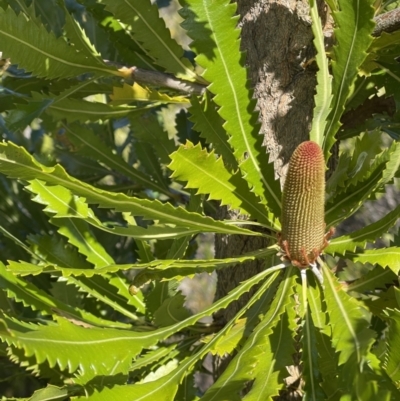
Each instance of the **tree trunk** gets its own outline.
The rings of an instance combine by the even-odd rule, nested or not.
[[[315,76],[316,69],[308,66],[314,54],[311,20],[309,15],[308,0],[237,0],[242,32],[242,50],[246,52],[249,77],[258,103],[261,125],[260,134],[274,164],[278,178],[284,178],[287,163],[293,151],[298,144],[308,139],[312,114],[316,81]],[[220,235],[216,237],[216,258],[222,258],[234,256],[266,246],[267,240],[254,237],[228,236]],[[216,297],[220,298],[241,282],[263,269],[263,260],[252,263],[218,271],[218,280]],[[221,323],[228,322],[247,301],[250,294],[246,295],[227,309],[218,313],[216,317]],[[238,218],[232,213],[222,209],[221,218]],[[217,376],[221,373],[227,362],[217,361]]]

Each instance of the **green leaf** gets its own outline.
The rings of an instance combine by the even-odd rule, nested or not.
[[[174,171],[171,178],[188,182],[185,188],[198,189],[198,193],[205,194],[209,194],[209,199],[221,200],[221,205],[227,205],[232,209],[239,209],[242,214],[248,214],[254,219],[262,224],[266,224],[273,229],[279,230],[279,226],[277,222],[272,222],[267,219],[267,211],[260,203],[255,194],[250,191],[245,180],[238,174],[231,174],[224,165],[221,157],[217,158],[213,151],[209,153],[199,144],[195,146],[189,141],[184,145],[180,146],[179,149],[170,156],[172,161],[168,168]]]
[[[117,322],[113,322],[103,319],[97,317],[76,307],[71,306],[54,298],[34,285],[34,284],[16,277],[16,276],[6,270],[4,265],[0,263],[0,288],[7,292],[8,297],[34,310],[40,311],[44,315],[63,316],[78,324],[90,326],[94,325],[101,327],[128,328],[128,324]]]
[[[332,73],[333,77],[332,86],[332,110],[329,117],[325,132],[325,139],[323,148],[326,159],[329,157],[329,151],[335,140],[334,137],[340,126],[340,119],[344,111],[346,102],[353,90],[353,85],[360,67],[367,55],[367,51],[373,39],[371,34],[375,25],[373,21],[374,13],[373,0],[368,0],[364,2],[357,0],[338,0],[338,9],[332,13],[336,26],[334,33],[336,43],[333,49]]]
[[[79,253],[85,256],[88,262],[92,263],[97,268],[115,263],[113,259],[104,248],[97,240],[90,229],[89,224],[83,220],[64,218],[60,218],[58,219],[51,219],[51,223],[59,227],[58,232],[67,238],[69,243],[77,247],[79,251]]]
[[[198,97],[194,96],[191,99],[191,106],[188,111],[191,115],[189,119],[194,123],[193,129],[199,132],[201,137],[205,138],[208,144],[211,144],[216,153],[222,157],[225,165],[229,171],[236,171],[238,167],[238,163],[233,154],[233,151],[228,142],[229,138],[223,126],[223,122],[224,122],[217,112],[217,108],[210,95],[207,91],[200,102]]]
[[[287,367],[293,363],[293,355],[296,351],[294,345],[294,336],[296,329],[296,312],[292,306],[286,305],[285,312],[280,317],[275,327],[273,327],[273,331],[267,339],[266,349],[266,355],[260,355],[260,359],[257,364],[252,374],[255,379],[250,391],[243,399],[247,401],[254,401],[262,399],[270,399],[274,396],[279,394],[279,389],[283,387],[283,379],[287,374]],[[261,344],[257,344],[257,348],[264,348]]]
[[[361,371],[366,355],[374,340],[374,332],[368,328],[370,323],[369,319],[368,312],[358,301],[351,297],[343,290],[341,285],[324,262],[322,265],[325,281],[325,292],[324,290],[325,300],[330,318],[330,324],[332,328],[332,343],[336,351],[340,353],[339,358],[339,365],[346,363],[350,358],[354,358],[357,364],[359,365],[357,369]]]
[[[32,72],[39,77],[45,77],[48,79],[73,77],[87,73],[92,73],[97,76],[120,75],[114,67],[107,66],[97,58],[93,57],[89,57],[85,54],[79,53],[72,47],[68,45],[64,38],[56,38],[52,33],[48,33],[45,27],[33,20],[28,20],[23,12],[17,16],[11,8],[4,10],[0,8],[0,37],[2,44],[2,50],[6,56],[12,58],[13,62],[18,64],[20,67]]]
[[[158,326],[162,327],[171,325],[183,320],[192,314],[184,307],[185,297],[179,293],[172,297],[165,300],[159,309],[155,312],[154,317],[154,323]]]
[[[310,140],[316,142],[321,147],[323,146],[324,138],[324,133],[327,122],[327,118],[330,112],[330,106],[332,99],[332,76],[330,76],[329,71],[328,59],[325,53],[325,48],[324,37],[321,24],[321,20],[319,16],[317,2],[314,0],[309,0],[310,4],[310,12],[312,19],[312,29],[314,36],[314,40],[313,42],[317,53],[315,57],[318,67],[318,71],[316,75],[317,81],[316,93],[314,97],[315,101],[315,105],[313,114],[312,127],[310,134]]]
[[[9,142],[0,144],[0,172],[1,172],[13,178],[28,180],[39,179],[44,181],[49,184],[61,185],[69,189],[77,195],[85,197],[88,203],[94,203],[102,207],[112,208],[121,212],[129,212],[135,215],[150,219],[158,220],[162,223],[169,223],[174,224],[179,227],[186,227],[201,231],[215,232],[235,234],[262,235],[259,233],[214,220],[209,217],[202,216],[196,213],[189,213],[181,207],[175,208],[168,203],[164,204],[156,200],[152,201],[127,196],[121,193],[117,194],[110,192],[101,190],[74,178],[68,175],[60,165],[53,167],[46,167],[37,162],[25,149]]]
[[[117,2],[112,0],[101,0],[101,3],[106,5],[106,10],[110,11],[117,19],[128,26],[135,39],[139,41],[150,57],[154,58],[156,63],[175,75],[181,78],[193,80],[197,80],[197,74],[194,73],[193,68],[188,60],[183,57],[183,49],[172,39],[169,31],[166,27],[163,19],[159,17],[157,6],[148,0],[143,0],[139,2],[134,0],[126,0]]]
[[[363,263],[379,264],[382,267],[388,267],[396,274],[398,274],[400,267],[400,247],[388,247],[390,248],[373,249],[369,250],[365,250],[357,254],[351,255],[352,260]]]
[[[116,386],[111,389],[104,388],[100,394],[96,392],[88,399],[91,401],[99,401],[103,399],[104,393],[106,398],[112,398],[123,399],[134,396],[135,401],[150,401],[155,400],[174,401],[178,386],[182,381],[183,377],[190,373],[194,365],[202,359],[210,350],[214,348],[217,342],[230,330],[236,319],[232,319],[229,323],[222,328],[209,343],[204,346],[190,357],[185,359],[175,370],[163,377],[152,382],[123,386]],[[266,281],[251,299],[248,304],[243,307],[236,316],[238,318],[243,315],[254,302],[267,290],[269,286],[276,278],[278,273],[275,268],[271,268],[270,272],[272,273],[271,277]],[[283,266],[279,266],[278,269],[279,270]],[[233,290],[237,294],[237,289]]]
[[[387,233],[390,228],[395,225],[399,218],[400,214],[400,205],[380,220],[352,233],[335,238],[331,240],[328,247],[323,251],[332,254],[339,254],[344,255],[347,251],[354,252],[357,247],[365,248],[366,244],[374,242],[385,233]]]
[[[318,359],[319,353],[316,338],[316,328],[313,322],[310,308],[308,305],[307,286],[308,288],[307,277],[304,273],[301,274],[302,282],[302,307],[303,311],[302,344],[303,375],[305,383],[304,389],[305,391],[304,400],[317,400],[324,399],[325,395],[320,386],[322,379],[320,370],[318,364]]]
[[[129,116],[134,113],[142,113],[156,105],[152,104],[140,107],[134,106],[115,106],[105,103],[68,98],[64,98],[58,100],[52,104],[47,108],[47,112],[57,121],[65,119],[68,122],[73,122],[78,121],[83,122],[105,120],[114,118],[116,119]]]
[[[130,269],[143,270],[135,278],[134,283],[138,286],[151,279],[168,279],[189,275],[206,271],[210,273],[215,269],[224,268],[236,264],[243,263],[257,259],[262,259],[277,252],[276,247],[273,247],[251,252],[237,257],[222,259],[210,259],[202,260],[198,259],[192,260],[178,260],[174,259],[168,260],[156,260],[144,263],[116,265],[112,265],[101,268],[93,269],[74,267],[58,266],[49,264],[45,266],[36,265],[26,262],[9,261],[8,267],[14,274],[23,275],[46,273],[54,274],[58,272],[65,276],[79,276],[92,277],[95,275],[107,274]]]
[[[283,384],[283,381],[278,381],[279,371],[281,367],[281,362],[284,363],[286,359],[280,361],[276,358],[279,354],[282,345],[279,341],[279,333],[281,329],[279,325],[280,319],[285,311],[287,305],[291,300],[296,275],[293,267],[288,267],[284,280],[279,287],[275,297],[270,307],[247,341],[215,383],[210,387],[202,398],[203,401],[207,401],[227,399],[231,401],[237,401],[241,399],[239,393],[245,386],[248,381],[253,379],[253,373],[256,368],[258,373],[262,371],[263,375],[259,377],[254,391],[249,393],[246,399],[268,399],[269,396],[275,395]],[[271,335],[275,329],[275,336]],[[278,346],[277,350],[273,346]]]
[[[51,385],[46,386],[48,387],[35,391],[31,398],[29,398],[29,401],[61,401],[67,399],[69,395],[69,392],[67,388],[62,388]]]
[[[78,150],[82,152],[88,157],[102,163],[110,168],[131,179],[136,183],[142,185],[146,188],[152,189],[159,192],[169,194],[168,188],[146,175],[124,161],[121,157],[117,155],[90,130],[83,126],[76,124],[71,124],[67,126],[63,125],[67,132],[67,137]]]
[[[187,228],[176,228],[160,225],[151,225],[146,228],[138,226],[132,217],[129,219],[135,223],[129,223],[127,227],[114,226],[102,223],[88,206],[84,199],[72,194],[70,190],[58,185],[54,186],[46,185],[41,181],[37,180],[32,180],[27,188],[31,192],[38,195],[32,199],[38,203],[46,205],[45,212],[53,216],[51,223],[60,227],[59,233],[69,238],[70,242],[79,248],[82,254],[95,258],[97,262],[91,261],[96,265],[108,259],[111,264],[109,257],[105,256],[104,251],[91,249],[97,241],[89,238],[93,237],[87,225],[89,224],[94,227],[114,235],[125,236],[146,240],[153,239],[162,239],[177,238],[196,233],[198,231]],[[79,223],[77,219],[81,220]]]
[[[393,283],[397,278],[397,276],[391,269],[387,268],[385,269],[378,265],[376,265],[373,269],[359,279],[351,283],[347,288],[347,292],[352,291],[356,291],[360,293],[364,293],[368,291],[373,291],[380,288],[383,289],[387,288],[387,284]]]
[[[135,137],[141,141],[150,144],[154,149],[162,164],[169,164],[170,160],[169,155],[176,150],[176,147],[173,139],[169,137],[167,133],[163,131],[163,129],[157,119],[157,114],[147,114],[136,117],[131,116],[130,120],[131,124],[131,128]]]
[[[247,70],[239,67],[243,65],[238,38],[240,31],[237,27],[236,5],[226,0],[217,3],[212,0],[206,0],[201,2],[193,0],[185,0],[188,5],[184,10],[186,20],[183,27],[188,29],[188,35],[194,40],[190,46],[198,55],[195,61],[206,70],[203,75],[211,84],[208,88],[215,96],[213,100],[220,107],[218,112],[225,121],[224,128],[230,137],[229,142],[240,165],[242,172],[255,194],[260,197],[270,210],[276,217],[280,216],[281,204],[281,192],[279,182],[275,180],[273,164],[269,163],[268,156],[265,149],[261,146],[262,138],[258,132],[257,115],[254,111],[256,103],[252,96],[252,92],[248,90]]]
[[[390,318],[390,322],[386,340],[387,347],[384,361],[383,365],[386,372],[391,379],[396,385],[398,388],[400,381],[400,349],[399,345],[400,333],[400,312],[397,310],[387,310],[386,312]]]
[[[339,356],[333,347],[331,341],[331,329],[329,325],[329,317],[326,309],[326,305],[321,297],[322,294],[321,287],[317,285],[316,280],[308,274],[307,298],[307,302],[311,312],[312,324],[319,330],[314,330],[315,340],[318,351],[318,358],[317,362],[319,371],[322,378],[320,385],[327,396],[333,399],[339,399],[341,393],[338,382],[338,360]]]
[[[349,186],[345,191],[330,199],[326,206],[325,219],[328,227],[334,225],[342,221],[353,213],[369,198],[379,191],[383,189],[385,185],[391,182],[399,170],[400,162],[400,143],[394,142],[391,147],[376,158],[373,164],[370,168],[371,172],[369,177],[353,186]]]
[[[9,112],[6,118],[6,124],[8,129],[15,131],[22,130],[26,128],[34,119],[39,117],[52,103],[52,99],[35,99],[30,101],[26,104],[17,105],[17,107]]]

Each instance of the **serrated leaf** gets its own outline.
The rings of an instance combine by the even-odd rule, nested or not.
[[[38,364],[47,360],[51,368],[57,364],[62,369],[68,369],[71,373],[80,368],[88,378],[98,375],[108,375],[122,373],[126,374],[129,368],[132,356],[139,352],[146,344],[151,342],[146,333],[134,333],[127,330],[122,330],[107,328],[84,328],[73,324],[62,318],[57,318],[57,324],[41,325],[23,325],[17,321],[2,315],[0,331],[0,337],[9,344],[13,344],[19,348],[24,348],[26,357],[34,355]],[[103,352],[98,352],[100,345]],[[134,337],[140,341],[133,341]]]
[[[249,189],[246,183],[239,174],[233,174],[228,171],[224,165],[221,157],[217,158],[213,151],[208,153],[206,149],[202,149],[200,144],[194,146],[189,140],[186,145],[182,146],[170,156],[172,161],[167,167],[173,171],[172,178],[188,182],[185,188],[198,189],[198,193],[205,194],[209,194],[209,199],[221,200],[221,205],[227,205],[232,209],[239,209],[242,214],[248,214],[254,219],[276,230],[280,230],[277,222],[268,221],[267,217],[268,211],[262,206],[256,196]]]
[[[73,44],[74,48],[81,54],[85,55],[89,59],[93,59],[93,61],[96,61],[99,66],[104,66],[105,64],[101,58],[101,55],[90,41],[85,32],[78,23],[72,16],[68,11],[65,4],[61,3],[64,9],[65,13],[65,23],[63,27],[68,38]]]
[[[11,8],[7,8],[6,10],[0,9],[0,37],[2,40],[2,50],[7,57],[11,57],[14,63],[18,63],[20,67],[32,72],[39,77],[45,77],[49,79],[56,78],[67,78],[89,73],[93,73],[97,76],[120,75],[116,69],[103,63],[99,63],[99,59],[93,57],[89,58],[84,54],[76,52],[73,47],[69,46],[63,38],[56,38],[53,34],[48,32],[41,24],[37,24],[32,20],[27,20],[25,14],[21,13],[17,16]]]
[[[313,322],[310,308],[308,304],[308,300],[307,287],[308,287],[307,276],[302,272],[301,276],[302,280],[302,310],[301,315],[303,315],[302,330],[302,342],[303,346],[302,349],[303,375],[305,383],[304,388],[305,392],[304,396],[304,400],[317,400],[324,399],[325,395],[320,385],[322,380],[320,370],[318,364],[318,359],[319,353],[316,338],[316,328]]]
[[[287,367],[293,363],[293,354],[296,352],[293,339],[296,328],[296,312],[292,306],[286,305],[285,312],[279,318],[279,320],[273,330],[272,334],[269,335],[266,355],[260,355],[260,358],[252,374],[255,379],[250,391],[243,399],[247,401],[257,401],[261,399],[268,400],[279,393],[279,389],[283,387],[283,379],[287,374]],[[263,349],[261,344],[257,347]]]
[[[377,157],[371,169],[371,173],[369,177],[353,186],[346,188],[346,191],[341,193],[329,200],[325,212],[325,219],[328,227],[342,221],[347,217],[354,213],[363,203],[367,199],[372,196],[393,180],[399,169],[400,161],[400,143],[394,142],[390,148]]]
[[[378,265],[376,265],[371,271],[364,275],[359,279],[353,282],[347,287],[347,291],[356,291],[360,293],[364,293],[367,291],[371,291],[375,290],[379,288],[385,289],[387,284],[391,284],[396,280],[397,276],[391,269],[387,268],[385,269]]]
[[[26,262],[9,261],[8,267],[14,274],[23,275],[46,273],[54,274],[58,272],[65,276],[79,276],[92,277],[99,274],[107,274],[130,269],[141,270],[135,278],[134,283],[139,286],[150,279],[170,279],[179,276],[191,275],[196,273],[205,272],[211,272],[215,269],[225,268],[232,265],[267,257],[277,252],[276,247],[272,247],[248,253],[237,257],[222,259],[218,259],[202,260],[198,259],[192,260],[178,260],[174,259],[168,260],[156,260],[148,262],[134,264],[112,265],[103,268],[91,269],[70,268],[68,267],[49,264],[45,266],[36,265]]]
[[[335,400],[340,397],[341,391],[338,395],[338,359],[339,355],[336,352],[331,343],[331,329],[329,325],[329,316],[327,312],[326,307],[321,297],[322,293],[321,288],[316,283],[314,278],[308,275],[307,300],[311,313],[313,324],[318,330],[314,331],[316,343],[318,350],[318,360],[317,360],[319,371],[322,377],[322,381],[320,384],[327,396]]]
[[[104,248],[97,240],[86,221],[82,220],[65,218],[51,219],[51,221],[54,225],[59,227],[58,232],[67,238],[69,243],[70,243],[78,248],[80,254],[84,255],[88,262],[92,263],[96,268],[103,267],[114,263],[113,259]]]
[[[24,305],[40,312],[45,315],[62,316],[66,317],[76,324],[80,324],[90,326],[127,328],[128,324],[117,322],[112,322],[95,316],[78,308],[66,304],[52,297],[34,285],[34,284],[16,277],[16,276],[6,270],[4,265],[0,263],[0,288],[7,292],[9,298]]]
[[[400,348],[398,343],[400,338],[400,312],[397,310],[388,310],[387,313],[390,319],[390,322],[386,339],[387,348],[386,350],[384,363],[383,365],[386,372],[393,382],[398,386],[400,382]]]
[[[200,350],[190,357],[185,359],[175,370],[158,380],[148,383],[142,383],[134,385],[122,386],[115,386],[112,391],[106,397],[114,397],[121,399],[134,396],[136,401],[151,401],[156,399],[166,401],[174,401],[178,387],[184,377],[192,371],[194,365],[204,357],[227,332],[232,326],[236,319],[232,319],[228,324],[223,327],[209,343],[203,346]],[[271,282],[276,279],[278,273],[275,268],[271,268],[272,277],[266,281],[252,298],[247,305],[245,305],[237,315],[237,319],[261,296]],[[98,398],[105,394],[103,392],[100,394],[95,393],[93,398],[89,398],[91,401],[96,400],[100,401],[103,398]],[[278,271],[283,266],[277,266]],[[233,292],[237,292],[236,288]]]
[[[238,163],[233,154],[233,151],[228,142],[229,138],[223,126],[224,122],[217,112],[217,107],[210,96],[209,92],[206,92],[203,97],[202,101],[200,102],[198,97],[194,96],[191,99],[191,106],[188,111],[191,115],[189,119],[194,123],[193,129],[199,132],[201,137],[205,138],[208,144],[211,144],[216,153],[222,156],[224,163],[229,171],[236,171],[238,167]]]
[[[354,358],[358,365],[357,369],[362,370],[362,366],[365,357],[374,340],[375,333],[368,328],[370,323],[369,320],[368,311],[356,300],[347,294],[327,266],[323,262],[322,266],[325,280],[325,287],[324,296],[330,318],[330,324],[332,328],[332,343],[336,351],[340,353],[339,358],[339,365],[346,363],[350,359]]]
[[[373,19],[375,10],[372,6],[373,0],[362,2],[358,0],[338,0],[338,9],[332,13],[336,26],[334,31],[335,39],[335,45],[333,49],[334,59],[332,62],[332,73],[333,77],[332,86],[332,110],[328,118],[328,122],[325,132],[325,139],[323,148],[326,159],[328,159],[329,151],[335,140],[334,137],[340,126],[340,119],[344,111],[345,104],[351,93],[359,68],[364,61],[367,55],[367,51],[373,39],[371,34],[375,25]]]
[[[102,163],[112,169],[131,179],[136,183],[142,185],[146,188],[152,189],[159,192],[169,194],[168,189],[163,185],[153,179],[149,176],[141,172],[126,162],[119,156],[113,153],[111,149],[105,144],[90,130],[83,126],[76,124],[69,124],[71,125],[65,126],[67,138],[86,156]]]
[[[60,165],[53,167],[46,167],[38,162],[23,148],[10,143],[0,143],[0,172],[12,177],[26,180],[39,179],[44,181],[49,184],[61,185],[69,189],[79,196],[85,197],[88,203],[95,203],[102,207],[112,208],[121,212],[129,212],[136,215],[166,223],[174,224],[178,227],[182,227],[195,228],[195,230],[237,234],[260,235],[262,234],[230,225],[196,213],[189,213],[181,207],[175,208],[168,203],[164,204],[156,200],[152,201],[127,196],[121,193],[117,194],[110,192],[101,190],[74,178],[68,175]]]
[[[48,105],[47,112],[57,121],[65,119],[68,122],[73,122],[78,121],[83,122],[105,120],[114,118],[115,119],[127,117],[135,113],[142,113],[156,105],[152,104],[140,107],[134,106],[115,106],[105,103],[96,102],[70,98],[64,98],[58,100],[56,103]]]
[[[324,133],[327,122],[327,118],[330,112],[330,106],[332,99],[332,77],[329,73],[328,59],[325,53],[325,48],[324,37],[321,24],[321,20],[319,16],[317,2],[314,0],[310,0],[310,12],[312,19],[312,29],[314,36],[314,40],[313,42],[317,53],[315,57],[318,67],[318,71],[316,75],[317,81],[316,93],[314,97],[315,103],[313,114],[312,127],[309,138],[321,147],[323,146],[324,138]]]
[[[159,17],[157,6],[148,0],[143,0],[139,2],[132,0],[125,0],[120,2],[116,2],[112,0],[101,0],[101,3],[106,5],[106,10],[109,10],[118,20],[127,25],[135,37],[147,51],[149,56],[154,58],[157,64],[163,67],[168,71],[179,77],[193,80],[197,80],[197,75],[193,72],[193,68],[188,60],[184,58],[183,49],[172,39],[169,31],[166,27],[163,19]]]
[[[275,351],[272,347],[271,338],[270,336],[274,328],[278,326],[280,318],[284,312],[293,290],[295,276],[293,267],[287,268],[284,280],[279,287],[276,295],[269,309],[261,321],[256,327],[243,347],[238,353],[215,383],[210,387],[202,398],[203,401],[215,401],[223,399],[228,399],[231,401],[237,401],[241,399],[239,393],[245,386],[248,381],[253,379],[253,370],[261,363],[263,367],[263,379],[259,379],[259,383],[257,383],[257,388],[251,397],[256,393],[256,397],[259,392],[259,385],[262,389],[262,399],[269,399],[267,397],[272,394],[276,394],[283,382],[277,383],[278,374],[274,369],[275,363],[281,363],[275,359]]]
[[[13,131],[23,130],[29,125],[30,125],[35,118],[37,118],[52,104],[53,100],[51,99],[35,99],[30,101],[26,104],[20,104],[16,106],[17,107],[9,112],[5,120],[6,122],[7,128]]]
[[[355,231],[350,234],[337,237],[330,241],[329,245],[324,252],[332,254],[339,254],[344,255],[347,251],[354,252],[357,246],[364,248],[368,242],[371,243],[375,241],[385,233],[387,233],[390,228],[395,225],[399,218],[400,214],[400,204],[393,210],[384,217],[376,222],[369,225],[359,230]]]
[[[365,250],[357,254],[351,255],[352,260],[363,263],[379,264],[382,267],[388,267],[396,274],[398,274],[400,267],[400,247],[388,247],[390,248],[373,249],[369,250]]]
[[[74,245],[80,247],[82,254],[89,255],[97,259],[97,263],[92,262],[96,265],[101,262],[108,259],[100,249],[92,254],[90,251],[91,247],[96,241],[93,239],[87,226],[89,224],[94,227],[114,235],[127,236],[143,240],[177,238],[196,233],[198,231],[192,229],[178,228],[160,225],[152,225],[145,228],[129,223],[127,227],[114,226],[104,224],[99,220],[88,206],[84,199],[74,195],[67,189],[61,186],[49,186],[38,180],[33,180],[27,188],[29,191],[37,195],[32,199],[36,202],[46,205],[45,211],[53,216],[51,223],[60,227],[61,233],[72,241],[74,237]],[[104,255],[99,260],[96,256],[96,252]],[[82,222],[77,222],[78,218]],[[73,221],[68,221],[72,218]]]
[[[170,160],[169,155],[176,150],[176,147],[173,139],[169,138],[167,133],[163,131],[162,127],[158,121],[156,114],[148,114],[140,116],[136,118],[130,118],[131,126],[135,139],[136,138],[143,142],[150,144],[155,150],[162,164],[169,164]]]
[[[255,101],[252,97],[252,93],[247,88],[247,71],[243,68],[234,68],[230,66],[242,66],[242,56],[237,38],[241,31],[237,28],[236,5],[226,0],[217,3],[212,0],[199,1],[187,0],[188,7],[184,9],[186,14],[186,23],[182,26],[188,29],[188,35],[194,39],[190,47],[198,54],[196,60],[205,70],[203,75],[211,84],[208,88],[215,96],[213,100],[221,108],[217,111],[225,121],[224,128],[230,137],[229,142],[240,165],[242,172],[255,194],[260,197],[270,210],[277,217],[281,215],[281,192],[279,182],[275,180],[273,164],[269,163],[268,156],[265,150],[261,145],[262,139],[258,132],[257,115],[254,111],[255,107]]]
[[[135,81],[133,85],[129,85],[125,82],[122,87],[113,87],[113,92],[110,96],[113,105],[117,105],[130,103],[136,101],[152,102],[163,103],[190,104],[189,98],[182,96],[170,96],[166,94],[157,91],[157,90],[146,87],[141,86],[137,83]]]

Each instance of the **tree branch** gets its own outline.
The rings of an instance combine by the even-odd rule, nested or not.
[[[172,75],[156,71],[151,71],[136,67],[131,67],[131,76],[133,80],[139,83],[150,85],[165,87],[179,91],[188,94],[202,95],[206,90],[206,86],[199,84],[187,81],[182,80],[177,78]]]
[[[202,95],[206,90],[206,85],[182,80],[170,74],[152,70],[146,70],[135,66],[127,67],[115,62],[107,60],[102,60],[108,65],[112,65],[119,69],[123,69],[130,72],[131,79],[140,84],[168,88],[190,95]]]
[[[396,31],[400,29],[400,8],[397,8],[386,13],[379,15],[375,18],[376,25],[372,35],[376,37],[381,35],[383,32],[390,33]]]

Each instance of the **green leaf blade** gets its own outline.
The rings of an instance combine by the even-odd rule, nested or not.
[[[328,159],[329,151],[335,140],[334,137],[340,126],[340,119],[344,111],[346,102],[352,91],[353,85],[360,67],[366,58],[368,49],[371,44],[373,39],[371,34],[375,25],[373,20],[375,11],[372,0],[365,1],[355,0],[338,0],[339,10],[332,12],[336,25],[334,32],[336,43],[334,47],[334,59],[332,63],[332,72],[333,76],[332,87],[333,98],[332,101],[332,110],[328,118],[328,122],[325,132],[325,139],[323,148],[326,159]]]
[[[78,53],[61,38],[56,39],[54,35],[48,32],[40,23],[36,25],[33,20],[28,21],[22,12],[17,16],[11,8],[4,10],[0,8],[0,38],[2,42],[2,51],[22,68],[32,72],[39,77],[54,78],[68,78],[90,72],[97,76],[118,75],[116,69],[108,66],[103,63],[99,65],[99,59],[89,58],[83,54]]]
[[[314,45],[317,51],[316,57],[316,61],[319,69],[316,75],[317,79],[317,84],[316,93],[314,97],[315,101],[313,116],[312,128],[310,134],[310,140],[316,142],[322,149],[324,138],[324,133],[327,122],[327,118],[330,112],[330,107],[332,99],[332,78],[329,73],[329,68],[328,59],[325,53],[324,37],[321,24],[321,20],[319,16],[317,2],[314,0],[310,0],[310,12],[312,19],[312,29],[314,36]]]
[[[101,0],[101,3],[105,4],[107,9],[119,20],[128,25],[134,36],[143,46],[151,57],[154,57],[157,63],[168,71],[179,77],[197,81],[197,74],[194,73],[193,68],[188,60],[183,57],[183,49],[172,39],[169,31],[166,27],[163,19],[159,17],[157,6],[148,0],[137,1],[133,0],[125,0],[117,2],[113,0]]]
[[[172,163],[168,166],[173,172],[172,178],[188,182],[185,188],[194,188],[198,189],[198,193],[205,194],[209,194],[209,199],[221,200],[221,205],[227,205],[232,209],[239,209],[242,214],[247,214],[261,223],[277,228],[275,224],[267,219],[267,211],[260,203],[259,199],[249,189],[245,181],[237,174],[233,174],[228,171],[224,165],[221,157],[217,158],[213,152],[209,153],[204,149],[202,149],[200,144],[194,146],[191,142],[187,142],[186,145],[182,146],[175,152],[171,156]]]
[[[237,19],[234,15],[236,11],[236,5],[226,1],[217,3],[211,0],[200,2],[192,0],[187,0],[188,8],[185,9],[188,33],[194,40],[191,46],[198,55],[196,60],[205,70],[203,75],[211,84],[208,89],[215,95],[214,100],[219,107],[218,113],[226,121],[224,128],[230,137],[229,142],[239,163],[242,172],[254,192],[276,217],[280,216],[281,204],[281,192],[279,182],[275,180],[273,165],[269,162],[266,150],[261,146],[262,138],[258,132],[257,115],[254,111],[256,105],[251,92],[247,89],[248,85],[247,72],[244,68],[235,68],[231,66],[242,66],[242,56],[237,38],[241,32],[237,28]]]
[[[339,353],[339,365],[345,363],[352,358],[359,364],[358,368],[361,371],[365,356],[373,342],[375,333],[368,328],[370,322],[367,310],[361,306],[359,302],[344,292],[337,280],[327,266],[323,263],[324,278],[326,279],[325,290],[325,299],[330,315],[330,324],[332,327],[332,344]]]

